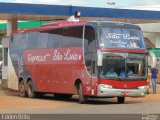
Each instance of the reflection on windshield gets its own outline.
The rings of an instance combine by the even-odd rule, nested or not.
[[[146,66],[145,62],[146,56],[144,54],[140,54],[122,53],[103,53],[103,65],[102,69],[100,73],[100,76],[104,78],[122,79],[137,79],[146,77]]]

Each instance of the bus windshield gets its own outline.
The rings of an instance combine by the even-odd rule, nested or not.
[[[124,28],[112,27],[100,27],[100,47],[107,48],[116,48],[133,49],[145,49],[145,46],[141,30],[139,29]]]
[[[146,79],[147,74],[146,67],[146,55],[144,54],[125,53],[117,53],[105,52],[103,53],[102,68],[100,72],[100,77],[103,78],[122,80],[145,79]]]

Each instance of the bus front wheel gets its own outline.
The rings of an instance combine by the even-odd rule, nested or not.
[[[28,97],[30,98],[34,98],[35,96],[35,92],[33,90],[33,86],[31,81],[30,80],[27,84],[27,89]]]
[[[25,85],[23,80],[22,79],[19,83],[19,93],[20,97],[27,97],[27,93],[25,89]]]
[[[79,86],[79,102],[80,104],[84,104],[86,101],[86,96],[84,96],[82,85],[82,83],[80,83]]]
[[[121,104],[125,102],[125,97],[117,97],[118,104],[119,103]]]

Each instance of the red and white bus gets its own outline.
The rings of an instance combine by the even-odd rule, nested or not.
[[[12,34],[10,38],[9,51],[9,76],[10,86],[14,86],[16,90],[19,88],[20,96],[25,97],[27,96],[31,98],[42,94],[49,93],[54,94],[55,97],[60,97],[69,98],[73,95],[79,95],[79,102],[84,104],[88,97],[107,97],[105,98],[117,97],[118,103],[124,103],[126,97],[141,97],[145,96],[147,81],[147,54],[141,30],[139,26],[127,23],[102,21],[93,21],[87,22],[82,21],[78,22],[61,22],[43,25],[39,28],[22,30]]]

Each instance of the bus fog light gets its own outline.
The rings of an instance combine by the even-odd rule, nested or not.
[[[146,87],[148,86],[141,86],[137,88],[143,90],[148,88]]]
[[[99,84],[100,88],[114,88],[110,85],[100,84],[100,86]]]
[[[143,96],[146,94],[142,93],[140,94]]]

